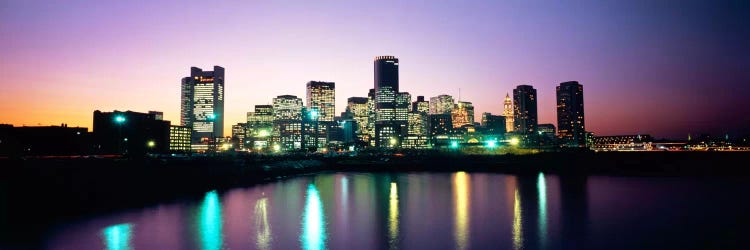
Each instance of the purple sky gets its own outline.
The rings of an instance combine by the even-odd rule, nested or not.
[[[364,96],[373,85],[373,57],[391,54],[400,58],[400,88],[415,96],[457,95],[460,87],[462,100],[474,102],[478,118],[482,112],[501,113],[503,97],[518,84],[531,84],[539,91],[539,123],[555,123],[555,85],[573,79],[584,85],[587,129],[599,135],[649,133],[657,137],[685,138],[688,133],[738,134],[750,132],[750,34],[750,2],[636,1],[545,2],[527,1],[408,1],[314,1],[228,1],[215,3],[191,1],[4,1],[0,2],[0,86],[0,123],[35,125],[60,124],[91,127],[93,110],[165,111],[165,118],[179,124],[179,79],[188,75],[190,65],[207,69],[217,64],[226,68],[225,134],[229,136],[231,124],[245,121],[245,113],[257,104],[268,104],[276,95],[293,94],[303,98],[307,80],[335,81],[337,86],[337,112],[343,111],[347,97]]]

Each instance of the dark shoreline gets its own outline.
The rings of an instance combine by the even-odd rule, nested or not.
[[[319,156],[311,158],[303,156],[264,157],[254,156],[231,156],[184,159],[179,158],[161,159],[0,159],[3,173],[0,178],[0,197],[3,201],[0,208],[1,242],[7,242],[12,245],[33,243],[40,244],[45,232],[54,225],[93,215],[109,213],[161,203],[187,199],[199,199],[204,192],[215,189],[222,190],[238,187],[245,187],[303,175],[325,172],[452,172],[456,171],[483,172],[523,175],[545,173],[556,175],[658,176],[729,177],[750,178],[750,169],[740,166],[750,159],[750,152],[617,152],[605,153],[579,152],[575,153],[545,153],[530,155],[510,155],[488,156],[431,154],[408,154],[404,156],[382,155],[330,158]]]

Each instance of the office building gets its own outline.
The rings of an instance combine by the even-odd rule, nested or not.
[[[514,132],[523,135],[534,134],[537,130],[537,96],[536,89],[528,85],[520,85],[513,91],[514,121]]]
[[[458,128],[467,125],[474,125],[474,108],[472,103],[470,102],[459,101],[451,112],[452,120],[454,128]]]
[[[448,135],[453,132],[453,128],[452,119],[450,114],[428,114],[428,122],[427,126],[428,130],[428,133],[431,138],[441,135]]]
[[[411,112],[420,113],[425,113],[425,114],[429,113],[429,102],[424,100],[424,96],[417,96],[417,100],[416,101],[412,103],[412,107]]]
[[[493,115],[490,113],[486,112],[482,114],[482,119],[481,123],[482,127],[482,133],[490,135],[494,135],[497,137],[502,137],[507,132],[506,125],[507,125],[506,120],[506,116],[502,115]]]
[[[335,83],[333,82],[309,81],[306,86],[307,90],[307,108],[312,109],[314,108],[318,112],[317,117],[318,121],[329,122],[334,121],[335,111]]]
[[[94,149],[96,153],[105,154],[126,154],[139,155],[147,153],[169,153],[170,127],[170,121],[157,120],[154,114],[125,111],[102,112],[96,109],[93,114],[93,130],[92,134],[94,142]]]
[[[364,97],[350,97],[347,101],[347,111],[351,116],[351,118],[355,121],[357,125],[356,132],[357,135],[362,135],[367,134],[367,126],[369,118],[368,109],[368,98]]]
[[[273,108],[274,120],[272,142],[279,146],[279,149],[284,150],[302,149],[302,114],[303,104],[302,99],[292,95],[281,95],[273,99]]]
[[[171,125],[169,132],[169,151],[172,153],[189,153],[191,149],[191,133],[192,129],[190,127],[184,126]]]
[[[86,127],[68,127],[67,123],[59,126],[30,126],[14,127],[8,124],[0,124],[0,156],[25,156],[29,155],[38,156],[67,155],[82,155],[92,152],[91,136]]]
[[[431,97],[429,103],[429,114],[451,114],[452,111],[455,105],[453,97],[449,95],[440,95],[435,97]]]
[[[583,93],[583,89],[582,85],[575,81],[562,82],[556,87],[558,136],[561,139],[562,145],[572,147],[585,147],[586,145]]]
[[[375,58],[374,67],[374,104],[375,120],[374,124],[375,128],[375,146],[382,147],[397,147],[402,138],[408,133],[408,113],[411,103],[411,94],[404,92],[399,92],[398,65],[398,59],[392,56],[380,56]]]
[[[223,137],[224,115],[224,81],[225,69],[218,66],[214,66],[213,71],[205,71],[196,67],[191,67],[191,73],[189,77],[183,77],[181,85],[181,126],[192,127],[192,144],[201,144],[201,142],[213,142],[216,137]]]

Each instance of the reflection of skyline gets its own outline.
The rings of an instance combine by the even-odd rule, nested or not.
[[[307,197],[303,216],[301,241],[303,249],[316,250],[325,249],[325,244],[326,236],[323,206],[318,190],[314,184],[309,184],[307,190]]]
[[[131,245],[132,231],[132,224],[126,223],[128,224],[119,224],[110,226],[104,229],[102,233],[105,241],[106,249],[109,250],[128,250],[132,249]]]
[[[399,211],[398,202],[399,204],[398,195],[398,190],[397,185],[394,181],[390,183],[389,208],[389,243],[390,249],[398,249],[399,217]]]
[[[455,226],[454,237],[456,241],[456,249],[467,249],[469,242],[469,210],[470,205],[469,201],[470,197],[470,180],[469,175],[462,171],[454,174],[453,179],[453,186],[455,202]]]
[[[513,219],[513,230],[512,228],[513,236],[513,245],[514,249],[521,249],[523,246],[523,240],[522,221],[521,214],[522,210],[521,205],[521,201],[519,195],[517,187],[514,192]]]
[[[264,197],[256,201],[255,210],[256,240],[256,244],[259,249],[270,249],[271,245],[272,237],[271,232],[270,225],[268,221],[268,211],[267,204],[268,206],[267,198]]]
[[[546,182],[544,174],[540,172],[537,179],[538,201],[539,206],[538,221],[539,236],[540,242],[540,248],[545,248],[547,240],[547,205]]]
[[[221,249],[223,244],[222,233],[222,228],[221,205],[218,193],[214,190],[207,193],[206,194],[198,215],[199,227],[198,226],[202,249],[207,250],[216,250]]]

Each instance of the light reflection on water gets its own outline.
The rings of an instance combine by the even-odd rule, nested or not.
[[[470,219],[469,215],[470,205],[469,201],[470,197],[470,180],[469,175],[464,172],[458,172],[453,175],[453,186],[455,202],[455,227],[454,236],[456,243],[456,249],[467,249],[469,242],[469,223]]]
[[[207,192],[199,199],[134,211],[87,219],[80,223],[63,226],[46,241],[47,249],[299,249],[445,249],[551,249],[614,248],[611,242],[619,240],[608,235],[627,235],[633,242],[617,242],[626,246],[621,249],[645,248],[641,244],[655,236],[644,233],[648,228],[660,227],[661,232],[668,231],[670,222],[704,223],[717,228],[723,216],[728,216],[724,221],[736,221],[737,214],[748,209],[730,199],[722,200],[722,192],[709,190],[727,182],[710,183],[696,188],[700,180],[664,180],[590,177],[563,177],[538,173],[526,176],[457,172],[448,174],[438,173],[382,174],[358,173],[343,173],[306,176],[247,188]],[[693,237],[671,236],[671,242],[684,241],[688,248],[697,238],[733,242],[740,240],[723,234],[700,237],[710,233],[695,225],[681,230],[693,230]],[[712,202],[693,213],[670,209],[660,210],[655,209],[678,206],[685,210],[703,203],[694,200],[697,195]],[[657,248],[669,242],[664,240],[646,246]],[[731,190],[750,190],[747,186],[737,184]],[[649,190],[650,199],[644,199],[639,190]],[[630,222],[621,228],[613,228],[608,225],[620,225]],[[649,221],[638,220],[645,213]]]
[[[264,197],[256,201],[254,214],[255,214],[256,243],[257,248],[264,250],[271,249],[271,245],[272,237],[271,231],[270,224],[268,220],[268,199]]]
[[[303,218],[302,225],[302,230],[301,241],[303,249],[316,250],[325,249],[326,231],[325,226],[323,206],[317,189],[314,184],[309,184],[307,190],[307,196]]]
[[[547,239],[547,205],[546,182],[544,174],[540,172],[537,178],[538,201],[539,205],[538,223],[540,244],[541,248],[545,248]]]
[[[133,225],[128,223],[126,224],[119,224],[110,226],[104,229],[102,232],[106,247],[107,250],[128,250],[132,249],[130,244]]]

